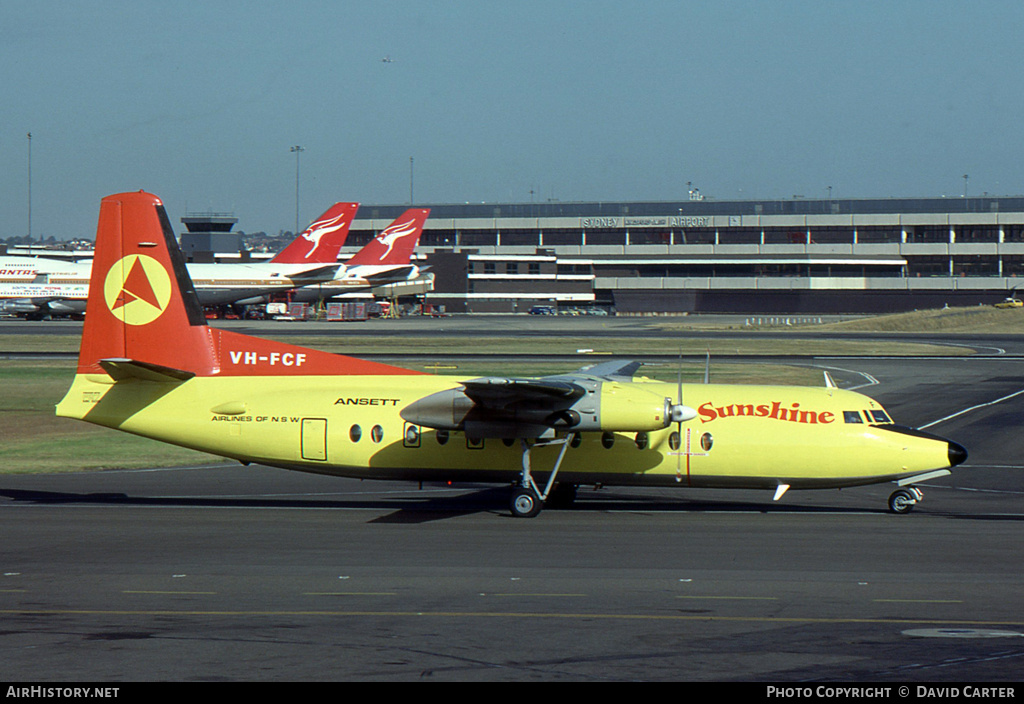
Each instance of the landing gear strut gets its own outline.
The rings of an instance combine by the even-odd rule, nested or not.
[[[575,434],[571,434],[565,438],[559,440],[541,441],[531,445],[526,439],[521,440],[522,454],[522,469],[519,483],[512,493],[510,504],[510,509],[513,516],[518,517],[534,517],[539,514],[552,491],[559,469],[569,445]],[[531,465],[530,454],[531,450],[537,447],[543,447],[558,444],[562,446],[554,466],[548,478],[545,488],[541,491],[531,475]]]

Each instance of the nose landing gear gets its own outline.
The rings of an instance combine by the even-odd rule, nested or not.
[[[915,505],[923,500],[923,493],[917,487],[909,486],[897,490],[892,493],[888,500],[888,505],[889,509],[892,513],[899,514],[909,513]]]

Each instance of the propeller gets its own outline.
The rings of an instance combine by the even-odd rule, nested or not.
[[[682,363],[682,354],[680,350],[680,358],[678,370],[676,402],[670,406],[669,421],[676,423],[675,437],[677,441],[677,447],[673,449],[677,459],[677,470],[676,481],[681,483],[681,459],[683,454],[682,423],[698,416],[696,410],[683,404]]]

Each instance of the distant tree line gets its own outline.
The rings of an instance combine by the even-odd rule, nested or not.
[[[85,249],[91,249],[93,245],[92,240],[81,238],[70,240],[59,240],[53,236],[43,237],[34,237],[26,235],[12,236],[5,238],[0,238],[0,244],[4,244],[8,247],[28,247],[28,246],[52,249],[68,250]]]
[[[26,235],[16,235],[0,239],[0,244],[5,245],[9,248],[30,246],[35,247],[66,250],[89,249],[93,247],[92,239],[80,238],[69,240],[59,240],[53,236],[43,237],[34,237]],[[246,249],[250,251],[278,252],[294,239],[295,235],[291,232],[282,230],[277,235],[269,235],[263,231],[251,233],[238,232]]]

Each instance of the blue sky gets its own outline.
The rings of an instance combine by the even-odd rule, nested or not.
[[[302,145],[300,215],[303,226],[334,200],[405,204],[410,199],[410,157],[414,158],[416,203],[685,199],[688,181],[715,200],[806,197],[841,197],[962,196],[968,173],[968,195],[1024,193],[1022,3],[1012,0],[844,2],[789,0],[620,1],[504,0],[333,1],[189,0],[0,0],[0,63],[4,68],[0,117],[0,237],[27,233],[27,132],[32,137],[32,235],[93,236],[100,198],[113,192],[144,189],[162,196],[174,224],[187,211],[232,211],[242,230],[275,232],[295,228],[295,145]]]

